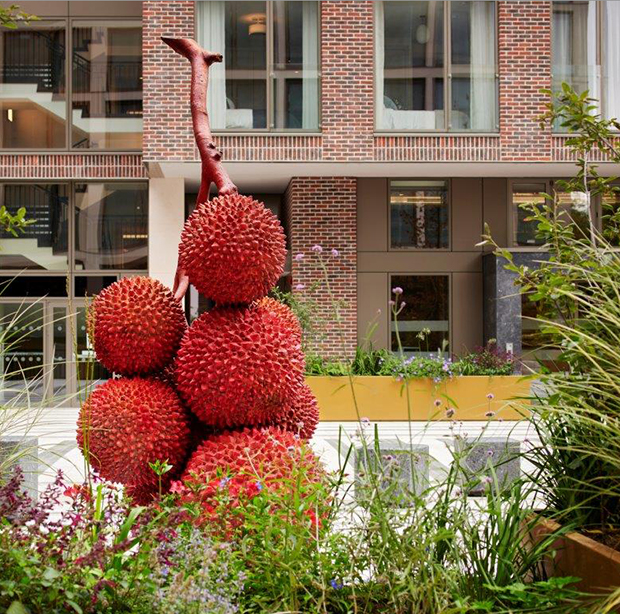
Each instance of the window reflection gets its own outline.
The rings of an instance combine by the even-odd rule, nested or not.
[[[119,149],[123,150],[140,149],[142,145],[142,30],[140,22],[120,21],[113,24],[95,24],[84,22],[74,22],[73,32],[72,79],[72,147],[94,149]]]
[[[35,223],[27,227],[16,237],[7,232],[0,230],[0,269],[66,271],[68,267],[68,192],[66,184],[0,184],[0,205],[4,205],[11,214],[15,214],[22,207],[26,209],[27,218],[35,220]]]
[[[449,213],[447,185],[445,181],[391,181],[390,203],[391,248],[447,249],[449,245]]]
[[[2,381],[0,396],[4,400],[39,402],[43,399],[45,389],[43,374],[44,361],[43,340],[44,309],[42,303],[10,303],[0,305],[0,339],[1,349],[0,374]]]
[[[398,336],[395,322],[391,321],[391,349],[395,352],[399,350],[399,337],[404,354],[427,354],[449,350],[449,277],[445,275],[391,275],[391,288],[400,287],[403,291],[400,299],[407,304],[398,316]]]
[[[513,245],[518,246],[538,246],[543,244],[543,240],[536,237],[537,230],[537,226],[536,222],[530,220],[531,214],[528,210],[524,209],[523,205],[529,204],[544,205],[546,198],[545,199],[546,184],[530,183],[514,183],[512,189],[512,216],[513,238]]]
[[[148,257],[148,192],[146,184],[126,183],[111,183],[75,184],[75,267],[79,270],[147,270]]]
[[[18,149],[49,149],[66,147],[66,130],[65,59],[66,55],[65,24],[61,22],[32,23],[28,26],[20,26],[17,30],[0,29],[0,48],[2,53],[0,83],[0,147]]]

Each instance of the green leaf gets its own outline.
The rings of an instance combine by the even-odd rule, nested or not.
[[[13,601],[6,612],[6,614],[30,614],[30,612],[21,602],[17,601]]]

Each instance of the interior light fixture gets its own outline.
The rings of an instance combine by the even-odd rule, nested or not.
[[[420,44],[426,44],[429,39],[429,29],[426,23],[426,16],[421,17],[422,22],[417,26],[415,34],[416,41]]]
[[[8,121],[13,122],[13,110],[12,108],[8,108],[7,111],[7,117]]]
[[[248,24],[248,32],[250,36],[258,34],[266,34],[267,27],[266,24],[266,14],[262,13],[251,13],[253,14],[244,15],[240,17],[240,22]]]

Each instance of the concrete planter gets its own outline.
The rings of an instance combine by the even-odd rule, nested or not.
[[[553,545],[557,555],[552,559],[548,559],[545,563],[546,572],[551,576],[572,576],[582,578],[575,586],[584,592],[593,594],[605,593],[620,586],[620,552],[593,540],[577,532],[572,532],[557,538]],[[535,543],[544,537],[560,529],[560,525],[554,521],[540,517],[531,531],[530,537]]]
[[[354,376],[353,381],[355,401],[348,377],[308,376],[306,380],[318,400],[321,421],[355,421],[362,417],[375,421],[405,421],[409,419],[417,421],[440,420],[477,421],[489,419],[486,413],[493,412],[492,419],[519,420],[527,414],[527,401],[521,400],[529,395],[530,381],[520,376],[463,376],[445,380],[437,383],[430,379],[416,379],[408,382],[409,411],[405,384],[387,376]],[[454,408],[453,416],[446,415],[446,408]],[[435,403],[441,401],[440,407]]]

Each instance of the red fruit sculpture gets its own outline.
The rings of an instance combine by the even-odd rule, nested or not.
[[[179,248],[179,266],[186,271],[190,281],[200,293],[221,305],[232,304],[247,304],[267,294],[283,273],[286,254],[286,240],[281,226],[275,215],[262,204],[251,197],[232,193],[200,204],[185,223]]]
[[[256,304],[247,307],[220,307],[203,314],[193,322],[183,339],[175,363],[176,389],[190,409],[206,424],[221,428],[260,425],[274,419],[280,407],[284,404],[292,402],[303,380],[304,359],[298,339],[290,333],[289,325],[270,309]]]
[[[87,457],[91,466],[105,479],[130,486],[141,502],[158,490],[158,478],[149,465],[157,461],[167,461],[174,468],[164,476],[164,486],[181,467],[186,458],[190,439],[188,415],[175,392],[166,384],[151,378],[123,378],[108,380],[93,391],[81,408],[78,420],[77,440],[80,448]]]
[[[259,482],[266,488],[274,488],[283,487],[290,479],[295,470],[302,468],[308,479],[318,479],[323,476],[323,470],[316,456],[297,438],[291,433],[274,427],[258,429],[245,429],[240,431],[226,432],[209,438],[192,454],[182,478],[191,484],[204,484],[216,478],[244,476]]]
[[[319,411],[318,404],[310,388],[304,383],[297,392],[292,402],[285,404],[268,424],[270,426],[274,426],[297,435],[301,439],[307,441],[311,439],[315,431],[319,421]]]
[[[187,327],[185,316],[179,303],[175,301],[170,290],[157,280],[147,277],[127,277],[119,280],[103,290],[95,299],[89,311],[89,330],[94,332],[94,347],[98,361],[110,371],[124,375],[142,375],[161,370],[172,361]]]
[[[281,302],[270,297],[265,297],[256,301],[256,304],[269,310],[278,316],[288,327],[291,335],[295,336],[301,344],[302,336],[302,331],[301,326],[297,317],[288,305]]]

